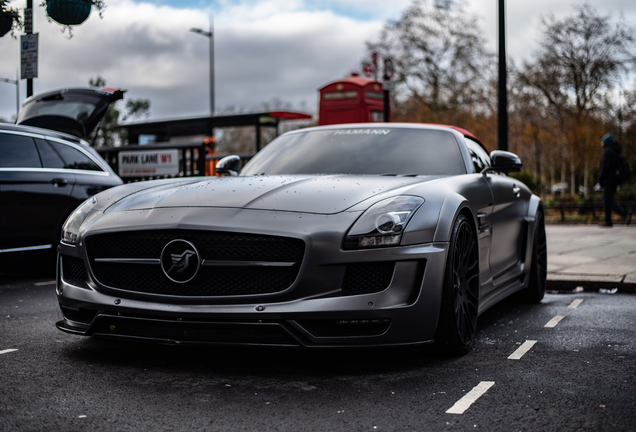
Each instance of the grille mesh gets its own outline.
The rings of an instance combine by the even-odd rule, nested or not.
[[[269,294],[282,291],[291,286],[297,276],[304,252],[304,241],[297,239],[271,236],[183,230],[151,231],[125,233],[103,234],[87,237],[86,243],[93,273],[98,282],[105,286],[139,293],[187,297],[230,296]],[[197,276],[190,282],[183,284],[173,282],[166,277],[159,265],[108,263],[96,263],[94,258],[159,258],[165,245],[174,239],[184,239],[194,244],[203,259],[235,262],[248,261],[293,262],[298,264],[291,267],[201,267]]]
[[[93,270],[98,281],[106,286],[141,293],[177,296],[224,296],[266,294],[273,293],[286,289],[294,282],[298,269],[294,268],[264,267],[266,268],[250,267],[239,268],[233,267],[202,267],[194,280],[185,284],[175,283],[166,278],[159,265],[140,265],[99,263],[99,265],[93,264]]]
[[[346,293],[357,294],[379,292],[387,288],[391,282],[395,266],[395,262],[390,261],[388,262],[381,262],[361,263],[351,264],[347,265],[343,282],[342,290]]]
[[[87,273],[83,260],[75,257],[65,256],[61,256],[62,266],[62,270],[63,280],[72,285],[84,288],[88,288],[87,281]]]
[[[104,234],[91,236],[86,239],[89,257],[112,258],[159,258],[164,247],[167,243],[175,239],[181,239],[189,241],[195,245],[204,259],[215,260],[265,261],[280,262],[300,262],[304,253],[304,241],[297,239],[272,236],[215,232],[181,230],[151,231]]]

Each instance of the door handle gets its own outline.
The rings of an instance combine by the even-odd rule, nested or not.
[[[64,178],[55,178],[50,182],[52,183],[54,187],[63,187],[67,185],[68,184],[68,180]]]
[[[518,199],[520,196],[520,189],[516,184],[514,185],[512,190],[513,192],[516,196]]]

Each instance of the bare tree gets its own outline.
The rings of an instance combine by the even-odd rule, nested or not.
[[[548,66],[559,79],[559,88],[546,88],[541,90],[549,97],[563,97],[565,92],[571,109],[579,116],[584,116],[601,108],[603,95],[614,87],[631,67],[636,64],[636,36],[633,29],[621,20],[616,25],[611,25],[611,16],[599,16],[596,9],[586,3],[576,7],[576,14],[559,21],[552,15],[543,21],[544,29],[539,57],[543,62],[544,69]]]
[[[398,99],[404,103],[401,108],[411,121],[443,121],[449,115],[457,115],[462,112],[488,110],[488,79],[492,72],[493,55],[485,50],[485,39],[479,26],[477,16],[467,12],[462,1],[443,0],[414,0],[397,21],[387,23],[381,33],[379,42],[367,44],[368,50],[377,52],[381,57],[391,57],[395,62],[398,87]]]
[[[633,29],[622,20],[612,25],[611,16],[601,16],[588,3],[575,7],[575,14],[560,20],[551,15],[543,20],[543,30],[539,49],[533,62],[527,63],[519,77],[522,83],[537,90],[541,95],[558,124],[565,157],[569,165],[571,193],[575,193],[576,181],[583,166],[584,183],[588,179],[591,165],[596,161],[590,156],[599,153],[596,146],[600,138],[597,126],[600,119],[608,120],[608,101],[612,100],[606,96],[636,63],[636,36]]]

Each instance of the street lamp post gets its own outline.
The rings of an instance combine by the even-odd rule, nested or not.
[[[505,0],[498,0],[498,46],[499,56],[498,67],[498,149],[508,151],[508,122],[507,99],[507,77],[506,54],[506,31],[505,8]]]
[[[19,91],[19,82],[18,77],[16,72],[16,80],[14,80],[6,78],[0,78],[0,82],[4,82],[16,85],[16,120],[19,113],[19,109],[20,105],[19,100],[20,102]]]
[[[196,33],[197,33],[209,38],[210,54],[210,64],[209,68],[210,82],[210,112],[211,116],[214,116],[215,110],[215,105],[214,66],[214,43],[213,24],[213,20],[214,19],[210,18],[210,31],[205,31],[201,29],[197,28],[191,28],[190,31]]]
[[[26,0],[25,19],[25,34],[29,35],[33,34],[33,27],[32,23],[33,13],[33,0]],[[29,97],[33,95],[33,78],[27,78],[26,91],[26,96]]]

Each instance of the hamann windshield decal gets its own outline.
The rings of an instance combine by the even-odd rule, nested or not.
[[[333,132],[333,135],[387,135],[392,131],[389,129],[350,129],[348,130],[337,130]]]

